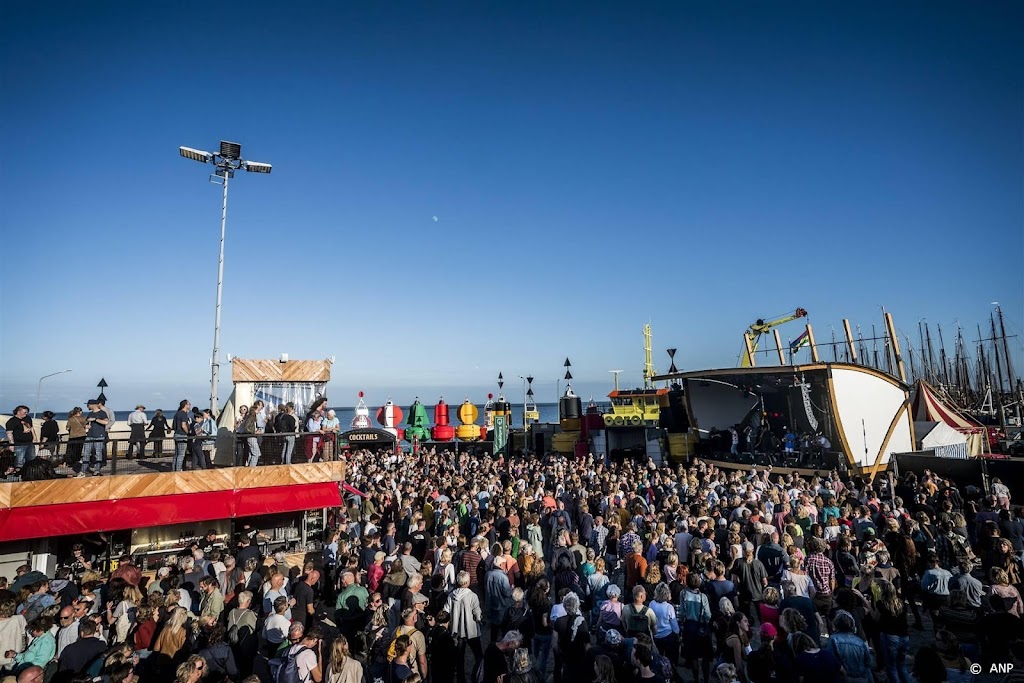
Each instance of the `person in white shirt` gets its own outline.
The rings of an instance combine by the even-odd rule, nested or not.
[[[144,406],[140,404],[136,408],[129,416],[128,420],[128,424],[130,428],[130,439],[128,447],[127,459],[134,457],[141,459],[145,456],[146,435],[145,430],[148,421]]]
[[[289,611],[289,600],[282,596],[275,599],[273,604],[274,614],[265,620],[261,639],[263,646],[264,654],[269,657],[273,657],[281,644],[287,637],[291,622],[285,613]]]
[[[79,626],[82,617],[86,615],[88,605],[76,602],[75,604],[62,609],[59,614],[59,630],[57,636],[57,645],[56,656],[59,657],[66,647],[77,641],[79,637]]]
[[[306,683],[319,683],[323,680],[322,665],[322,632],[318,626],[314,626],[305,632],[301,640],[288,649],[288,655],[296,655],[295,659],[299,681]]]

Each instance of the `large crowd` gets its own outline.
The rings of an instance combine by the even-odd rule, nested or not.
[[[723,471],[697,460],[689,466],[532,456],[507,457],[428,450],[411,455],[358,451],[347,455],[349,489],[361,491],[333,513],[322,551],[295,566],[255,528],[244,528],[223,548],[211,533],[150,576],[123,556],[111,572],[100,571],[102,548],[82,542],[50,577],[23,567],[0,589],[0,667],[16,681],[37,681],[339,683],[517,683],[750,682],[940,683],[971,680],[978,667],[1024,662],[1024,605],[1021,594],[1024,524],[1003,483],[962,487],[928,472],[875,479],[773,474],[771,470]]]

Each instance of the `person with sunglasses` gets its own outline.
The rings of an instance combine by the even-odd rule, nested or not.
[[[206,663],[204,659],[197,655],[191,655],[185,662],[178,666],[176,672],[175,683],[198,683],[206,673]]]

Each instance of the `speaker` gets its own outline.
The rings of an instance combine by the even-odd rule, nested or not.
[[[667,408],[663,408],[658,415],[658,425],[672,433],[677,434],[686,431],[690,426],[689,418],[686,417],[686,395],[682,389],[673,389],[669,391],[669,404]]]
[[[534,450],[537,457],[540,458],[544,456],[545,452],[545,444],[544,433],[539,431],[534,433]]]

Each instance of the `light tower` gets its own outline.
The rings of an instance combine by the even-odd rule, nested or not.
[[[210,153],[205,151],[182,146],[178,149],[181,156],[201,163],[212,163],[216,169],[210,176],[210,182],[223,185],[220,244],[217,280],[214,340],[211,364],[210,410],[216,418],[218,411],[219,349],[225,233],[229,180],[234,177],[235,171],[242,170],[252,173],[270,174],[272,168],[271,164],[244,160],[241,157],[241,145],[235,142],[221,141],[218,153]]]

